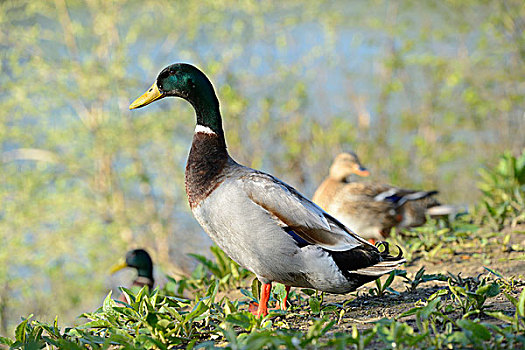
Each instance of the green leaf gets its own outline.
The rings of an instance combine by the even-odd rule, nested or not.
[[[178,322],[182,322],[184,318],[183,317],[176,308],[170,307],[168,308],[167,309],[168,313],[175,318]]]
[[[511,324],[514,322],[514,318],[507,315],[506,315],[500,311],[494,312],[490,312],[486,311],[485,314],[498,319],[504,322]]]
[[[504,293],[507,299],[511,302],[514,307],[518,308],[518,299],[517,299],[513,296],[507,293]]]
[[[34,315],[31,315],[25,319],[16,327],[15,332],[15,339],[20,342],[24,343],[26,340],[26,330],[29,319]]]
[[[250,330],[254,325],[255,327],[256,321],[251,313],[247,312],[238,312],[240,313],[231,314],[226,317],[225,321],[232,324],[240,327],[246,330]]]
[[[241,288],[240,290],[241,294],[242,294],[250,299],[255,302],[258,302],[258,298],[254,296],[251,290],[246,290],[248,289]]]
[[[517,312],[519,316],[524,317],[525,317],[525,289],[523,289],[520,295],[517,307]]]
[[[428,319],[430,315],[436,311],[438,306],[441,301],[441,297],[438,297],[428,302],[428,304],[420,309],[419,314],[422,318],[423,319]]]
[[[458,326],[465,330],[469,331],[476,337],[481,339],[485,341],[487,341],[491,339],[491,335],[487,328],[481,324],[473,322],[473,321],[465,319],[462,319],[457,321]]]
[[[502,274],[488,267],[484,266],[483,268],[486,270],[490,273],[491,273],[500,278],[504,278]]]
[[[237,308],[230,300],[226,299],[224,301],[224,311],[226,315],[233,313],[237,311]]]
[[[157,326],[164,329],[168,328],[172,323],[170,320],[166,319],[162,319],[157,322]]]
[[[329,305],[327,306],[322,308],[322,310],[324,313],[337,312],[339,309],[340,308],[336,305]]]
[[[192,311],[185,316],[185,321],[189,321],[194,319],[206,312],[209,308],[206,305],[206,304],[201,301],[199,301],[192,310]]]
[[[441,289],[431,295],[428,299],[429,301],[441,296],[449,294],[449,290],[445,289]]]
[[[140,342],[144,343],[145,347],[149,348],[153,348],[153,344],[154,345],[160,349],[164,350],[168,349],[166,348],[168,347],[159,340],[149,336],[143,335],[141,335],[137,337],[140,341]]]
[[[420,307],[414,307],[416,308],[412,308],[404,312],[395,318],[397,319],[408,316],[411,316],[417,314],[417,312],[422,308]]]
[[[428,332],[426,332],[424,333],[411,338],[407,343],[411,346],[417,345],[418,344],[422,341],[429,336]]]
[[[455,286],[449,286],[450,291],[455,295],[459,297],[461,295],[466,296],[467,294],[467,293],[464,288]]]
[[[14,342],[14,341],[8,338],[0,336],[0,344],[5,344],[3,345],[11,346]]]
[[[421,279],[423,282],[436,281],[446,281],[447,279],[447,277],[445,275],[441,274],[425,274],[427,275],[423,275]]]
[[[130,302],[132,305],[134,304],[136,300],[134,294],[130,289],[123,287],[119,287],[120,291],[123,293],[126,298],[126,300],[130,300]]]
[[[117,312],[114,309],[113,311],[113,306],[115,306],[115,300],[114,302],[111,298],[112,292],[111,290],[106,297],[103,303],[103,305],[102,307],[104,311],[108,316],[113,318],[118,316]]]
[[[425,270],[425,267],[424,266],[420,268],[416,274],[414,279],[417,280],[417,279],[421,279],[424,274]]]
[[[261,290],[261,282],[256,278],[253,279],[251,287],[252,294],[256,299],[258,301],[260,300]]]
[[[396,275],[395,271],[392,271],[389,275],[383,286],[383,289],[385,289],[389,287],[392,283]]]
[[[315,290],[309,289],[301,289],[301,292],[309,296],[311,296],[315,294]]]
[[[138,305],[146,299],[148,290],[149,289],[147,286],[143,286],[138,293],[137,293],[135,298],[136,300],[137,305]],[[115,303],[111,304],[114,305],[114,304]]]
[[[215,299],[219,289],[219,281],[216,280],[209,286],[207,291],[206,294],[206,298],[205,302],[208,307],[211,307],[211,304],[215,302]]]
[[[480,287],[476,290],[476,294],[480,295],[484,295],[487,297],[493,297],[499,294],[500,292],[500,288],[498,283],[494,282],[489,285],[482,286]]]
[[[449,342],[452,343],[459,343],[465,346],[466,346],[470,344],[470,342],[465,333],[463,332],[456,331],[447,337]]]
[[[81,325],[75,328],[81,329],[96,328],[105,328],[113,326],[111,325],[113,324],[106,320],[94,320]]]
[[[239,273],[238,266],[234,261],[230,261],[230,265],[229,268],[233,277],[235,280],[239,280],[241,276],[240,275]]]
[[[378,295],[382,294],[383,289],[382,287],[384,286],[382,286],[380,278],[378,278],[375,280],[376,290],[377,288],[377,293]]]
[[[223,277],[221,273],[221,271],[218,265],[209,260],[203,256],[196,254],[189,253],[188,255],[193,257],[203,264],[213,275],[219,278]]]
[[[312,313],[315,314],[319,314],[320,312],[320,300],[316,297],[313,296],[309,298],[309,305]]]
[[[220,278],[220,284],[224,285],[228,284],[228,281],[231,280],[232,274],[230,273],[227,274],[223,276],[225,277]]]

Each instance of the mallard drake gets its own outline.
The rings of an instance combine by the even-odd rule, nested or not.
[[[320,184],[313,197],[313,201],[342,222],[346,226],[370,240],[380,240],[386,238],[393,227],[402,228],[413,227],[423,225],[426,221],[427,208],[440,205],[432,196],[438,193],[437,191],[417,191],[398,188],[388,185],[369,183],[352,182],[350,177],[355,174],[363,177],[369,175],[369,171],[364,168],[355,153],[345,152],[336,156],[329,170],[329,176]]]
[[[111,269],[112,274],[127,267],[133,268],[137,270],[137,276],[130,287],[132,288],[134,287],[141,288],[147,285],[151,291],[154,285],[153,267],[153,263],[151,257],[145,250],[141,249],[135,249],[127,252],[126,257],[122,261],[115,265]],[[127,301],[123,295],[118,299],[122,301]]]
[[[226,145],[219,105],[213,86],[203,72],[189,64],[177,63],[163,69],[149,90],[132,103],[129,108],[133,109],[145,106],[152,102],[168,96],[179,97],[189,102],[194,108],[196,115],[196,126],[185,172],[186,191],[190,207],[195,218],[215,243],[235,261],[255,274],[263,285],[257,313],[260,317],[268,314],[267,306],[272,282],[278,282],[288,286],[310,288],[332,293],[346,293],[393,270],[405,261],[401,253],[397,256],[390,256],[386,242],[382,251],[353,232],[290,186],[269,174],[240,165],[229,156]]]

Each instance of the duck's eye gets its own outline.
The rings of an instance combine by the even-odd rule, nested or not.
[[[152,91],[152,88],[151,88],[147,91],[150,92]]]

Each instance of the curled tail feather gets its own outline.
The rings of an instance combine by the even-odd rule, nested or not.
[[[368,267],[358,269],[352,272],[362,275],[369,276],[380,276],[389,273],[397,268],[402,264],[406,262],[406,260],[403,256],[403,253],[399,246],[397,246],[399,252],[396,256],[390,255],[390,246],[388,242],[381,241],[376,243],[377,248],[383,246],[384,250],[380,254],[382,261]]]

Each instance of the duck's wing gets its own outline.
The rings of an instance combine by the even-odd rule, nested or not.
[[[374,200],[380,202],[391,202],[395,204],[396,208],[403,206],[407,202],[424,200],[438,193],[438,191],[421,191],[402,189],[393,187],[388,190],[378,194],[374,198]]]
[[[277,224],[283,227],[288,227],[299,236],[306,241],[332,251],[343,251],[352,249],[359,246],[375,247],[349,229],[318,206],[303,196],[292,187],[272,176],[258,171],[252,171],[240,177],[240,180],[244,190],[249,198],[255,203],[271,214],[275,219]]]
[[[432,196],[438,193],[437,191],[420,191],[400,188],[388,185],[366,182],[353,182],[345,185],[345,187],[341,190],[343,198],[349,198],[350,200],[357,201],[367,198],[376,202],[379,202],[391,204],[396,208],[401,206],[410,201],[418,201]]]

